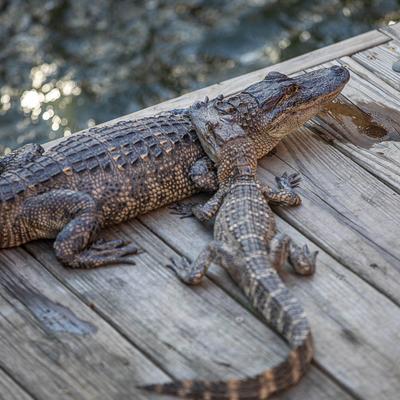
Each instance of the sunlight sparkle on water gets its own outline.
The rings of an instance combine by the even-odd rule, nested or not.
[[[53,117],[54,113],[53,109],[49,109],[47,110],[43,113],[42,118],[44,120],[48,120]]]
[[[21,107],[27,112],[40,107],[41,103],[43,102],[45,98],[43,94],[34,89],[27,91],[23,92],[23,93],[20,100]]]
[[[58,88],[54,88],[45,95],[45,102],[52,102],[60,98],[61,96],[60,90]]]
[[[10,95],[6,94],[5,94],[1,96],[0,101],[2,104],[6,104],[9,103],[11,98],[10,99]]]
[[[81,89],[75,81],[71,79],[62,79],[55,81],[52,77],[58,68],[56,63],[39,65],[31,69],[30,76],[32,83],[32,88],[23,92],[20,98],[20,105],[24,112],[30,115],[31,121],[37,121],[40,116],[43,121],[49,121],[51,130],[48,137],[52,139],[56,137],[55,132],[64,127],[64,135],[70,134],[70,130],[68,127],[68,119],[64,117],[56,115],[57,110],[64,109],[66,102],[70,102],[71,96],[79,96],[81,93]],[[1,89],[0,104],[2,113],[6,112],[11,106],[11,97],[4,87]],[[44,107],[44,103],[52,103]]]

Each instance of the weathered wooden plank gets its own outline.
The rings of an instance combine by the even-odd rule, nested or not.
[[[345,57],[339,61],[351,70],[351,79],[339,99],[323,112],[309,125],[314,131],[319,133],[330,143],[381,180],[387,183],[398,192],[400,192],[400,103],[398,99],[399,92],[374,75],[349,57]]]
[[[0,347],[1,351],[0,366],[37,399],[43,400],[72,399],[113,399],[149,398],[136,389],[137,382],[160,380],[164,380],[168,377],[156,367],[89,307],[80,301],[67,290],[36,261],[22,249],[4,250],[0,253]],[[10,395],[5,400],[13,399]]]
[[[393,63],[400,59],[400,42],[394,41],[390,41],[379,46],[373,47],[357,53],[352,56],[352,58],[362,65],[368,70],[374,73],[379,78],[395,88],[395,89],[400,90],[400,73],[394,71],[392,68]]]
[[[0,369],[0,400],[33,400],[33,398],[28,394],[8,376],[5,372]]]
[[[287,347],[277,336],[254,316],[212,282],[207,281],[200,287],[192,288],[182,284],[165,265],[169,262],[169,257],[176,256],[175,252],[138,221],[133,221],[128,224],[123,224],[112,230],[119,237],[134,237],[145,252],[136,257],[137,264],[106,268],[80,273],[72,273],[59,265],[48,245],[43,242],[29,244],[27,248],[49,269],[70,288],[89,303],[94,305],[100,313],[113,321],[114,325],[147,354],[156,359],[158,364],[176,378],[196,378],[213,379],[252,375],[275,363],[287,354]],[[283,399],[348,399],[352,397],[313,366],[311,371],[298,387],[283,395]]]
[[[385,34],[389,37],[395,39],[400,40],[400,23],[398,23],[391,25],[382,27],[378,29],[381,32]]]
[[[400,196],[332,146],[323,141],[306,127],[286,139],[279,147],[278,157],[260,161],[260,165],[276,176],[286,169],[292,169],[301,173],[304,178],[301,191],[304,197],[303,206],[296,210],[278,210],[292,225],[297,227],[332,256],[399,304],[400,300],[400,249],[398,245],[398,238],[400,234],[400,216],[392,210],[400,209]],[[272,175],[262,171],[262,177],[272,181]]]
[[[393,347],[399,339],[400,309],[383,295],[378,292],[319,248],[318,269],[315,277],[300,279],[290,274],[286,276],[286,283],[304,305],[312,324],[317,348],[317,363],[362,399],[380,397],[394,400],[400,384],[399,354],[393,354]],[[197,229],[198,223],[194,220],[180,220],[163,208],[140,219],[169,244],[187,257],[194,259],[211,238],[211,230],[204,227]],[[212,280],[216,282],[241,301],[243,297],[237,294],[237,289],[231,285],[226,275],[221,269],[213,267],[208,274]],[[299,244],[309,242],[306,238],[279,218],[278,225],[281,230],[290,234]],[[305,200],[305,205],[293,212],[300,213],[309,206]],[[328,219],[326,223],[335,228]],[[261,170],[262,179],[266,177]],[[272,175],[267,180],[272,181]]]

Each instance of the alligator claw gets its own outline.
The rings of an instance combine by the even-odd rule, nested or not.
[[[298,187],[302,178],[298,172],[288,175],[286,171],[279,177],[275,177],[276,182],[279,188],[293,188],[291,189]]]
[[[301,177],[299,173],[294,173],[290,175],[289,174],[288,179],[287,177],[289,183],[292,188],[298,187],[302,178]]]
[[[195,217],[192,210],[193,208],[197,203],[174,203],[168,207],[168,208],[173,211],[169,212],[173,215],[177,215],[182,219]]]
[[[191,263],[186,257],[183,256],[179,258],[175,257],[171,257],[170,260],[171,264],[167,264],[166,267],[172,270],[177,276],[180,280],[189,285],[195,285],[200,284],[204,276],[204,271],[195,269]]]

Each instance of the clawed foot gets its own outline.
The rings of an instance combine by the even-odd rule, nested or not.
[[[129,246],[133,243],[127,241],[116,239],[117,240],[112,240],[98,239],[92,244],[91,249],[99,251],[103,251],[110,250],[120,249],[127,246]],[[136,251],[135,253],[139,252],[139,251],[136,246]]]
[[[299,173],[294,173],[290,175],[289,176],[286,172],[280,177],[275,177],[276,182],[279,188],[282,189],[293,189],[299,186],[301,179],[301,177]]]
[[[180,216],[181,219],[194,217],[193,211],[193,207],[197,204],[195,203],[175,203],[167,207],[171,210],[171,214]]]
[[[126,256],[131,255],[136,255],[142,252],[134,243],[128,241],[120,240],[108,240],[100,239],[95,242],[92,245],[88,250],[92,252],[94,256],[98,258],[103,260],[110,259],[111,262],[115,263],[124,262],[128,262],[134,264],[136,263],[131,259],[127,259]]]
[[[173,270],[180,280],[187,284],[192,285],[196,285],[200,283],[202,279],[204,274],[202,272],[193,270],[193,266],[187,258],[182,256],[181,258],[173,257],[170,258],[171,264],[166,264],[167,267]]]
[[[292,245],[296,247],[291,249],[290,258],[290,263],[297,274],[306,276],[314,274],[316,269],[316,258],[319,252],[317,251],[311,253],[308,246],[306,244],[301,248],[295,245]]]
[[[95,242],[87,249],[76,255],[70,260],[62,260],[67,265],[73,268],[94,268],[110,264],[123,263],[135,264],[134,260],[127,257],[127,256],[139,254],[141,252],[134,243],[128,242],[121,240],[112,240],[108,241],[101,239]]]

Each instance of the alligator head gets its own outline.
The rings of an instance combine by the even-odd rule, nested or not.
[[[214,99],[195,103],[190,109],[190,116],[205,151],[215,163],[222,144],[235,137],[248,136],[254,141],[258,159],[262,157],[278,144],[281,139],[291,132],[297,129],[310,119],[320,112],[323,107],[337,96],[348,81],[350,76],[348,70],[339,66],[335,66],[306,73],[295,77],[289,77],[278,72],[271,72],[263,80],[252,85],[235,95],[227,97],[219,96]]]

